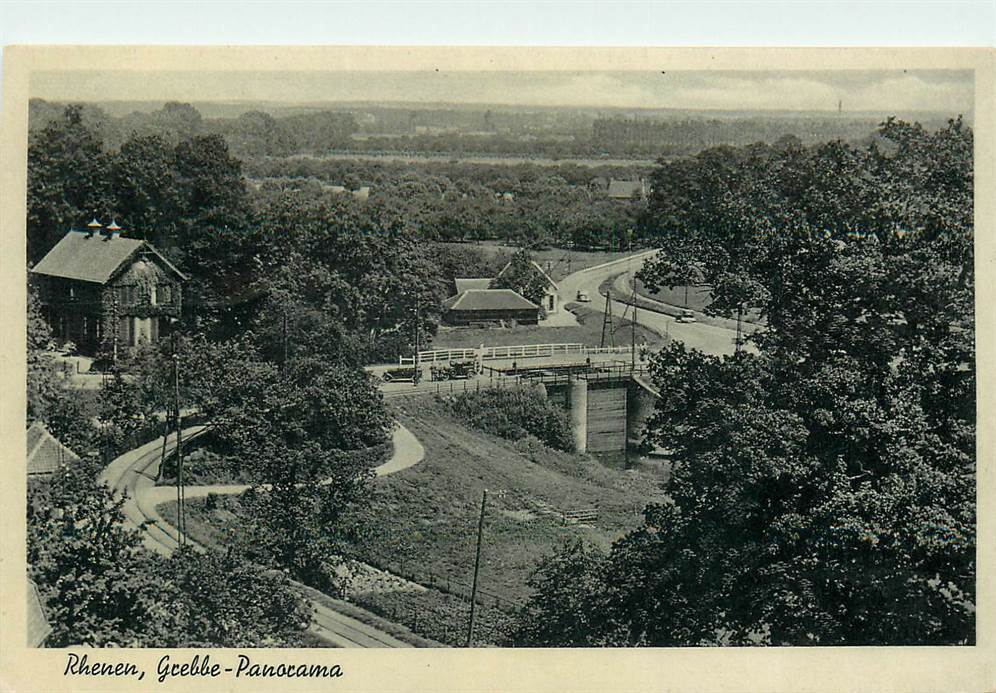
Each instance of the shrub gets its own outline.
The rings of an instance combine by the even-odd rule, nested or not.
[[[518,440],[528,435],[534,436],[549,447],[570,452],[574,451],[574,442],[567,413],[547,400],[537,389],[527,388],[497,389],[492,388],[474,392],[465,392],[455,397],[450,406],[455,413],[473,426],[488,433],[512,440]]]

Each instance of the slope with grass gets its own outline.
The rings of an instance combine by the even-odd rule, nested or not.
[[[421,441],[426,454],[420,463],[374,481],[371,505],[353,513],[342,533],[356,558],[409,581],[385,575],[379,580],[356,578],[346,592],[352,601],[424,636],[453,645],[464,644],[482,491],[489,489],[482,546],[477,642],[500,644],[509,613],[521,605],[531,592],[527,582],[538,561],[564,543],[578,537],[607,549],[614,538],[639,525],[646,503],[661,499],[662,469],[642,467],[639,471],[607,467],[592,457],[557,451],[532,438],[511,441],[484,433],[459,420],[443,398],[403,397],[391,401],[395,416]],[[217,497],[188,504],[187,525],[192,536],[201,543],[223,546],[244,530],[239,497]],[[564,525],[561,512],[582,509],[597,509],[597,520],[590,525]],[[176,509],[172,504],[162,507],[163,515],[172,520]]]
[[[411,566],[449,584],[470,582],[482,490],[504,491],[504,498],[492,493],[486,516],[480,584],[485,593],[516,603],[530,594],[526,582],[537,561],[561,543],[578,536],[604,547],[625,531],[638,525],[646,502],[660,498],[659,477],[647,472],[612,469],[589,457],[554,450],[530,438],[512,442],[477,431],[456,418],[441,401],[422,398],[402,398],[393,402],[398,417],[425,446],[426,456],[421,464],[378,482],[374,503],[356,518],[363,531],[357,549],[362,558],[387,569],[396,568],[409,572]],[[564,526],[559,514],[564,511],[597,508],[598,518],[593,526]]]

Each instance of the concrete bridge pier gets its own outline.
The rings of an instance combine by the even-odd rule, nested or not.
[[[587,452],[588,414],[588,383],[586,379],[576,378],[570,382],[568,398],[570,422],[577,452],[582,453]]]
[[[627,387],[627,409],[626,416],[627,446],[631,449],[638,449],[644,441],[644,427],[647,420],[655,411],[655,398],[653,394],[633,380]]]

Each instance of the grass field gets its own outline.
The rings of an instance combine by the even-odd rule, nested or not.
[[[676,287],[672,289],[665,287],[655,292],[650,291],[642,281],[637,280],[637,290],[640,294],[667,304],[682,308],[687,308],[697,311],[701,311],[713,301],[710,287],[704,286]]]
[[[483,344],[490,346],[501,346],[531,344],[579,343],[591,346],[600,346],[603,315],[581,304],[570,303],[564,307],[577,315],[580,325],[559,327],[535,326],[519,326],[512,328],[441,328],[432,342],[431,349],[476,348]],[[631,340],[631,321],[615,316],[613,323],[615,327],[615,344],[628,345]],[[636,333],[636,343],[657,344],[663,342],[663,336],[638,323]]]
[[[377,482],[375,502],[357,518],[363,527],[374,528],[358,548],[372,563],[387,568],[405,563],[405,573],[413,566],[453,584],[470,582],[478,516],[483,489],[506,491],[503,498],[492,496],[487,513],[480,585],[486,593],[514,602],[521,602],[530,592],[525,582],[539,559],[564,542],[579,537],[604,547],[625,531],[639,524],[643,507],[650,499],[660,497],[658,477],[651,473],[608,468],[589,457],[555,451],[533,440],[510,441],[481,433],[457,420],[441,402],[422,397],[395,400],[392,404],[398,417],[424,444],[426,456],[422,463]],[[598,522],[592,527],[562,526],[560,518],[547,513],[588,508],[598,509]]]
[[[490,494],[486,509],[479,584],[481,641],[498,643],[509,613],[522,604],[531,592],[526,582],[541,558],[577,537],[605,548],[616,538],[640,524],[646,503],[662,499],[663,470],[654,466],[631,470],[609,467],[590,457],[559,452],[530,439],[511,441],[481,433],[456,419],[441,400],[423,397],[395,399],[391,405],[396,415],[424,444],[427,457],[414,467],[374,481],[372,504],[354,513],[349,522],[358,535],[353,544],[357,558],[430,587],[429,591],[360,591],[350,595],[352,601],[435,639],[459,646],[463,637],[482,493],[486,487]],[[197,541],[223,547],[240,528],[238,498],[219,498],[213,510],[200,501],[188,505],[188,530]],[[599,516],[591,526],[563,525],[559,512],[595,508]],[[171,522],[175,517],[175,508],[167,504],[160,511]]]

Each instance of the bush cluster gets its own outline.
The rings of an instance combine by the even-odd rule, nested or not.
[[[473,426],[487,433],[512,440],[519,440],[528,435],[532,435],[548,446],[560,450],[570,452],[574,451],[574,444],[567,413],[549,401],[538,389],[517,387],[510,389],[491,388],[479,391],[462,393],[454,398],[450,405],[454,412]]]

